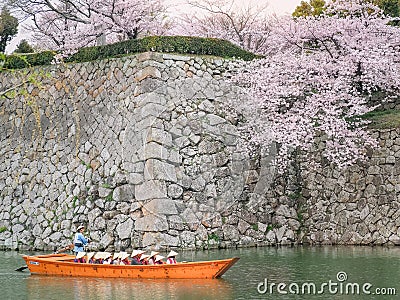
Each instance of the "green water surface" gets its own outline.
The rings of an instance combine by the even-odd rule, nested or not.
[[[0,252],[0,274],[1,290],[0,299],[59,299],[63,300],[72,299],[266,299],[400,299],[400,247],[307,247],[276,247],[217,250],[192,252],[193,251],[180,252],[177,260],[193,261],[219,259],[237,256],[241,258],[221,279],[207,280],[149,280],[86,278],[69,278],[65,277],[30,275],[29,271],[19,272],[13,270],[25,264],[19,252]]]

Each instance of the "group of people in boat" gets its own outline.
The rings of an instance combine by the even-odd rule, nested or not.
[[[177,264],[175,256],[179,254],[174,251],[170,251],[166,258],[166,261],[164,261],[165,257],[159,254],[159,252],[153,251],[149,254],[145,254],[145,251],[139,250],[134,250],[130,255],[126,252],[121,252],[113,254],[109,252],[85,252],[83,247],[88,244],[89,240],[83,235],[85,228],[82,224],[77,229],[77,231],[74,237],[74,247],[73,251],[77,254],[73,262],[84,263],[103,264],[126,265],[145,265],[170,264]]]
[[[158,251],[153,251],[149,254],[145,254],[145,251],[139,250],[134,250],[130,255],[126,252],[118,252],[113,254],[109,252],[85,252],[83,251],[77,252],[74,262],[81,263],[102,264],[125,265],[148,265],[171,264],[177,264],[176,257],[178,253],[174,251],[170,251],[166,258],[164,262],[165,257],[161,255]]]

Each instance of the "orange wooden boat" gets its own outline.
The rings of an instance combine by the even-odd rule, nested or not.
[[[118,265],[100,264],[76,263],[73,261],[76,256],[67,254],[50,254],[46,255],[30,256],[24,254],[23,258],[32,274],[70,276],[93,277],[116,278],[149,278],[158,279],[165,278],[178,279],[189,278],[206,279],[219,278],[235,263],[240,259],[236,257],[228,259],[196,262],[185,262],[174,264],[150,265]]]

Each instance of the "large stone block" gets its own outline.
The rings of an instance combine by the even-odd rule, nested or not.
[[[179,238],[177,237],[166,234],[164,234],[164,244],[167,246],[171,247],[175,247],[179,246],[180,242]]]
[[[151,246],[155,249],[158,247],[155,245],[158,245],[159,244],[161,240],[160,233],[156,232],[157,233],[151,232],[146,232],[143,234],[142,243],[142,247],[145,248]]]
[[[141,109],[141,116],[143,119],[149,116],[158,117],[159,117],[165,112],[167,108],[163,105],[155,103],[146,103]]]
[[[152,127],[148,129],[146,136],[146,141],[149,142],[154,142],[163,145],[168,146],[172,146],[172,137],[171,133],[168,132],[159,128],[156,128]]]
[[[145,179],[150,180],[154,179],[159,180],[174,182],[176,183],[177,181],[177,177],[176,173],[175,166],[171,164],[155,159],[148,159],[145,164],[145,171],[144,173]]]
[[[164,160],[168,158],[169,156],[167,149],[160,144],[154,142],[150,142],[145,145],[143,149],[144,153],[144,158],[145,160],[150,159],[155,159]]]
[[[102,237],[99,243],[100,247],[105,249],[109,246],[114,242],[114,236],[109,233],[105,233]]]
[[[97,208],[96,208],[92,210],[88,213],[88,218],[89,224],[92,224],[97,217],[101,215],[103,214],[101,213],[103,213],[101,209]]]
[[[239,239],[239,235],[240,235],[238,230],[236,226],[230,225],[223,225],[222,228],[224,234],[224,238],[225,240],[234,241],[238,241]]]
[[[143,209],[146,210],[146,214],[163,215],[174,215],[178,214],[177,207],[176,209],[175,201],[170,199],[155,199],[143,205]]]
[[[156,180],[148,180],[150,181],[146,181],[141,184],[135,186],[135,198],[139,201],[153,199],[157,199],[168,198],[167,195],[167,190],[165,182],[163,182]]]
[[[117,201],[115,202],[134,201],[135,197],[135,187],[134,185],[126,184],[115,188],[113,192],[113,200]]]
[[[138,62],[142,62],[152,60],[161,62],[163,59],[163,55],[159,53],[151,52],[144,52],[139,54],[138,53],[137,58]]]
[[[121,240],[125,239],[130,238],[131,234],[132,234],[133,224],[134,224],[133,220],[129,218],[125,222],[118,224],[116,228],[116,232],[119,237]]]
[[[168,223],[166,217],[163,217],[155,215],[147,215],[143,217],[136,220],[135,225],[135,230],[138,231],[143,231],[150,232],[148,231],[156,232],[165,231],[169,229]]]
[[[135,81],[138,82],[139,82],[147,78],[161,78],[161,74],[159,70],[156,68],[152,66],[148,66],[138,71],[135,75]]]

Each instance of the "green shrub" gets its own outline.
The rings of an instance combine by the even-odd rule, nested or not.
[[[66,60],[69,62],[82,62],[121,56],[149,51],[167,53],[195,54],[200,55],[210,55],[231,58],[235,57],[245,60],[251,60],[257,57],[255,54],[248,52],[233,44],[227,41],[218,39],[180,36],[153,36],[135,40],[128,40],[108,45],[82,48]]]
[[[25,54],[17,54],[7,55],[4,62],[3,69],[19,69],[34,66],[47,65],[51,64],[55,54],[55,52],[51,51],[44,51],[39,53]]]
[[[134,40],[129,40],[107,45],[82,48],[76,53],[67,58],[65,62],[84,62],[103,59],[119,57],[131,54],[146,52],[150,51],[166,53],[175,53],[195,55],[209,55],[227,58],[237,58],[245,60],[251,60],[260,57],[239,47],[226,40],[211,38],[206,38],[183,36],[152,36]],[[18,69],[35,66],[51,64],[56,53],[53,51],[44,51],[44,52],[28,54],[15,54],[6,56],[3,69]]]

